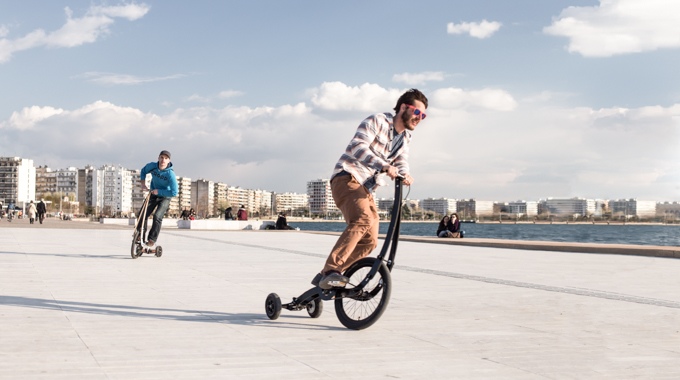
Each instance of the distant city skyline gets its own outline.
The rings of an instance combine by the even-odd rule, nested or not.
[[[481,0],[473,2],[462,0],[315,2],[268,0],[247,2],[113,1],[70,0],[3,2],[0,14],[0,81],[6,94],[0,106],[0,156],[33,157],[36,166],[59,167],[116,164],[133,169],[155,159],[161,150],[170,150],[177,173],[279,192],[304,193],[308,178],[327,178],[362,119],[375,112],[390,112],[402,91],[415,86],[429,96],[428,118],[414,130],[409,159],[414,182],[410,196],[417,199],[449,197],[506,200],[553,198],[680,200],[680,75],[680,2],[625,0]],[[389,186],[377,195],[390,196]]]
[[[645,199],[637,197],[609,198],[580,196],[566,197],[554,197],[546,196],[534,199],[523,198],[513,199],[491,199],[476,197],[465,197],[467,198],[448,196],[427,196],[420,198],[408,197],[412,200],[437,199],[442,199],[442,198],[463,200],[464,199],[473,199],[496,202],[500,203],[522,201],[531,201],[536,202],[552,198],[557,199],[569,199],[576,198],[606,200],[623,200],[634,199],[648,201],[654,201],[658,203],[671,202],[680,202],[680,199],[659,200],[653,199]],[[260,190],[274,192],[278,194],[287,193],[294,193],[305,194],[308,192],[283,191],[277,192],[271,189],[263,188],[254,188],[233,183],[219,181],[209,178],[197,177],[189,175],[183,175],[175,171],[176,177],[189,178],[193,181],[198,180],[202,180],[216,182],[221,182],[231,187],[235,187],[252,190]],[[380,190],[381,196],[378,192],[375,195],[377,199],[388,198],[393,198],[393,182],[389,182],[387,186],[382,187]],[[35,165],[36,168],[41,167],[47,167],[52,171],[66,170],[70,167],[77,169],[82,169],[85,167],[79,167],[72,165],[68,165],[62,168],[54,168],[44,165]],[[134,171],[135,170],[139,171],[142,168],[130,168],[117,164],[108,163],[101,165],[87,165],[97,167],[108,165],[117,166],[121,166],[128,170]],[[325,178],[310,178],[304,184],[305,188],[308,181]],[[409,191],[407,186],[404,196],[408,196]],[[19,157],[22,158],[33,160],[31,157]]]

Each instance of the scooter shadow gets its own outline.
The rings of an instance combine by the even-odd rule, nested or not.
[[[340,330],[343,329],[335,326],[324,326],[306,323],[272,321],[263,314],[247,313],[225,313],[202,310],[159,308],[82,302],[14,296],[8,296],[0,295],[0,305],[32,308],[65,312],[119,316],[133,318],[148,318],[164,320],[171,320],[192,322],[223,323],[242,325],[260,325],[268,327],[299,329]],[[306,317],[300,316],[284,316],[283,319],[300,319]]]

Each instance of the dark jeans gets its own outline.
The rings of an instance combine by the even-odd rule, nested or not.
[[[147,230],[146,225],[149,217],[153,212],[153,224],[148,234],[147,241],[150,240],[156,242],[160,232],[163,218],[169,207],[170,202],[170,198],[162,197],[151,195],[144,219],[144,230]],[[140,214],[141,216],[141,209]]]

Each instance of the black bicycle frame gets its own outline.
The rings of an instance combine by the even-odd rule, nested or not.
[[[402,210],[402,197],[403,191],[402,178],[398,176],[395,180],[395,188],[394,201],[392,209],[390,222],[381,251],[371,269],[363,281],[349,291],[361,291],[367,283],[373,278],[378,271],[381,264],[384,262],[388,269],[391,271],[394,265],[396,255],[399,236]],[[389,249],[389,256],[385,259]]]
[[[292,302],[282,305],[282,307],[291,310],[301,310],[309,302],[316,298],[320,298],[323,300],[330,300],[335,298],[356,297],[363,293],[363,289],[376,274],[383,262],[391,272],[395,260],[399,235],[401,219],[403,188],[401,176],[395,179],[395,188],[394,201],[392,209],[390,222],[381,251],[371,269],[361,283],[351,289],[335,288],[323,290],[318,287],[312,288],[302,294],[298,297],[294,297]]]

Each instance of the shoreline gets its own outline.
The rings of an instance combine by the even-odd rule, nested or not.
[[[637,226],[642,225],[665,226],[680,226],[680,223],[645,222],[628,222],[612,221],[580,222],[558,221],[508,221],[477,221],[475,222],[462,222],[461,225],[470,224],[496,224],[519,225],[585,225],[605,225],[620,226],[633,225]],[[296,219],[288,217],[288,223],[294,222],[297,223],[345,223],[344,220]],[[406,220],[402,220],[401,223],[438,223],[438,221],[432,220],[428,221]],[[386,223],[390,220],[381,220],[380,223]]]

